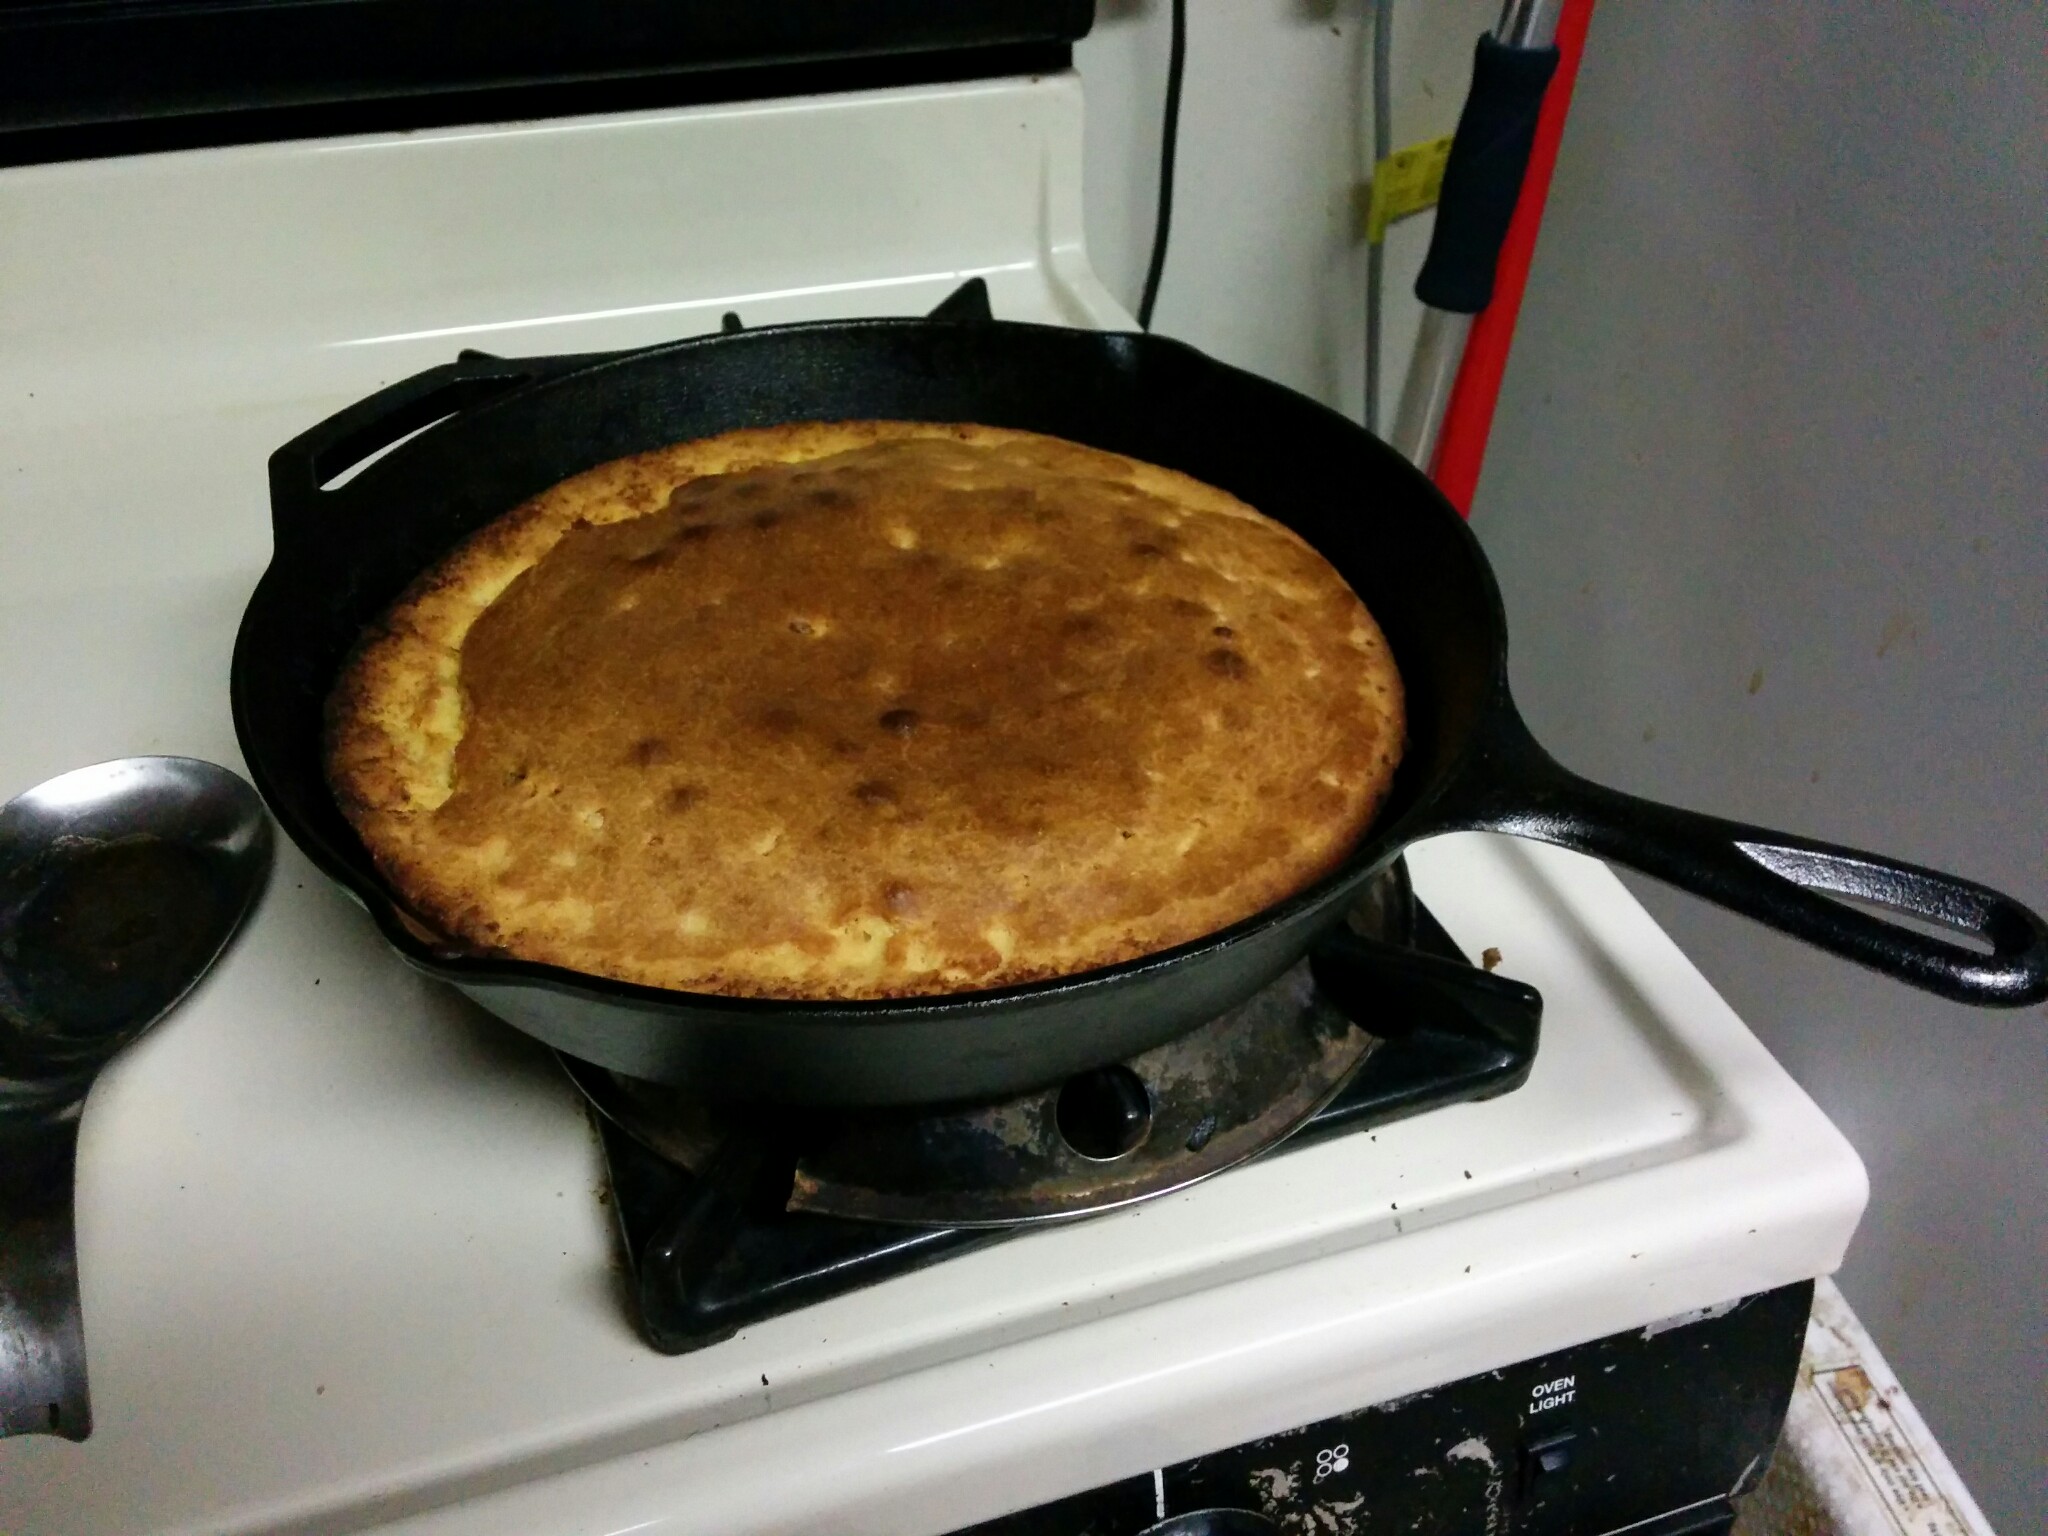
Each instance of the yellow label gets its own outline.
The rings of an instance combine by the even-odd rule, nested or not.
[[[1369,244],[1381,244],[1388,224],[1436,205],[1452,140],[1449,135],[1398,149],[1376,166],[1370,185],[1366,234]]]

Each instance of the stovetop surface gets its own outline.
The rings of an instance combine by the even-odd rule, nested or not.
[[[1255,1162],[1179,1194],[1013,1239],[759,1324],[680,1360],[650,1352],[627,1321],[597,1141],[572,1089],[543,1050],[396,960],[361,913],[287,845],[251,926],[179,1012],[114,1064],[87,1105],[79,1158],[79,1241],[96,1431],[84,1446],[38,1437],[0,1442],[0,1529],[61,1532],[403,1529],[415,1533],[945,1529],[1053,1495],[1834,1267],[1863,1203],[1862,1172],[1848,1146],[1605,869],[1576,855],[1469,834],[1412,850],[1417,891],[1468,957],[1488,948],[1546,999],[1544,1045],[1522,1089]],[[151,750],[238,762],[224,685],[235,623],[269,551],[263,459],[307,422],[467,344],[502,352],[592,350],[711,329],[729,307],[753,324],[820,314],[924,311],[970,273],[987,273],[999,316],[1121,324],[1080,252],[1079,89],[1059,77],[825,101],[0,171],[0,797],[80,763]]]

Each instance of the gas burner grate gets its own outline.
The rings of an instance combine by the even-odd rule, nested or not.
[[[653,1349],[673,1355],[705,1347],[759,1322],[1008,1238],[1032,1224],[950,1225],[862,1219],[791,1207],[803,1157],[819,1145],[819,1116],[765,1107],[727,1126],[696,1160],[695,1172],[652,1151],[608,1115],[593,1113],[602,1138],[639,1331]],[[1471,966],[1433,917],[1417,904],[1411,946],[1355,941],[1315,969],[1306,1004],[1318,1015],[1371,1021],[1371,1033],[1347,1081],[1273,1150],[1279,1153],[1457,1102],[1495,1097],[1525,1082],[1537,1047],[1541,1002],[1534,990]],[[589,1071],[577,1062],[570,1073],[584,1084]],[[1274,988],[1304,985],[1292,972]]]

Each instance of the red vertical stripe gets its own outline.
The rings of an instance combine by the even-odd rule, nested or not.
[[[1492,302],[1474,321],[1446,411],[1432,471],[1436,484],[1462,513],[1468,515],[1482,462],[1585,40],[1594,0],[1564,0],[1555,41],[1561,57],[1540,111],[1527,171],[1498,261]]]

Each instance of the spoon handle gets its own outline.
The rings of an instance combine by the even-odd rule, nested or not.
[[[57,1113],[0,1127],[0,1437],[43,1433],[83,1442],[92,1427],[81,1316],[74,1229],[74,1174],[81,1103],[73,1102]]]

